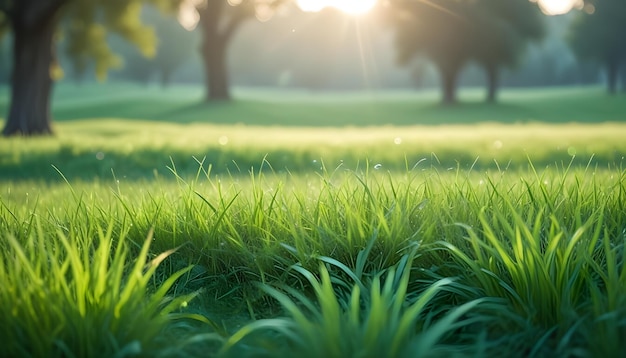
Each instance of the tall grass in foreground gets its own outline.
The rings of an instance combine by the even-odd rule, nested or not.
[[[449,286],[454,286],[454,280],[447,278],[429,284],[419,293],[408,291],[413,262],[418,248],[414,247],[395,264],[377,271],[363,272],[362,264],[353,269],[330,257],[321,257],[319,269],[312,272],[296,264],[290,268],[313,288],[314,299],[309,298],[306,293],[284,284],[274,287],[262,285],[262,289],[281,304],[287,312],[288,317],[256,321],[245,327],[233,335],[222,347],[222,352],[237,355],[242,353],[236,349],[246,337],[269,331],[277,332],[271,341],[257,341],[255,356],[347,357],[422,357],[455,354],[478,354],[480,347],[463,331],[479,332],[483,318],[471,312],[480,305],[498,307],[498,302],[484,298],[471,301],[455,307],[440,305],[436,298]],[[370,246],[358,254],[362,260],[369,260]],[[454,334],[454,343],[446,345],[446,341]]]
[[[397,174],[366,166],[365,170],[338,170],[306,175],[251,173],[249,177],[212,175],[207,167],[200,167],[195,177],[182,178],[172,166],[176,181],[81,184],[59,189],[53,186],[44,191],[20,183],[1,193],[0,230],[5,234],[3,263],[8,282],[16,282],[23,276],[36,283],[50,270],[70,279],[59,287],[74,287],[74,277],[101,277],[85,263],[110,249],[112,261],[118,255],[114,244],[102,247],[103,237],[125,237],[124,252],[146,259],[145,235],[154,226],[152,249],[158,252],[180,247],[162,266],[164,278],[191,263],[197,265],[175,293],[204,288],[193,309],[209,323],[229,318],[212,308],[223,301],[248,315],[243,328],[225,327],[218,339],[211,326],[203,333],[189,324],[187,343],[198,352],[211,352],[235,356],[310,354],[337,355],[389,351],[400,357],[427,346],[424,354],[523,356],[621,356],[626,350],[626,249],[626,170],[612,167],[605,169],[589,167],[581,168],[555,167],[543,170],[479,172],[418,167]],[[12,266],[18,256],[33,267],[23,272]],[[12,291],[3,291],[5,301],[18,296],[18,283]],[[65,252],[77,252],[78,259],[65,259]],[[26,287],[39,295],[41,284]],[[127,342],[142,341],[135,337],[118,347],[135,347]],[[138,297],[151,298],[138,285]],[[144,347],[158,347],[163,336]],[[109,227],[108,233],[99,233],[97,227]],[[40,307],[47,307],[45,302],[32,299]],[[128,273],[138,266],[127,265]],[[271,315],[273,320],[256,320]],[[120,292],[127,287],[122,279]],[[53,238],[44,242],[36,237]]]
[[[507,314],[501,314],[492,333],[499,337],[502,331],[518,331],[516,349],[531,356],[557,355],[562,356],[623,356],[626,352],[623,341],[626,337],[626,224],[624,176],[622,171],[615,186],[602,189],[594,177],[588,184],[593,189],[586,189],[578,176],[568,183],[569,175],[556,179],[554,185],[558,190],[548,189],[547,180],[541,178],[537,185],[524,184],[528,197],[543,204],[525,205],[523,199],[504,191],[511,189],[491,183],[491,205],[478,208],[478,223],[473,226],[458,224],[467,232],[463,240],[441,240],[434,245],[441,248],[442,274],[459,276],[466,285],[474,288],[468,298],[484,297],[505,298],[508,303]]]
[[[186,304],[195,294],[169,298],[167,293],[177,279],[189,269],[178,271],[165,280],[159,287],[154,287],[153,276],[157,267],[171,252],[166,252],[148,261],[151,236],[145,241],[137,258],[129,257],[128,240],[123,234],[114,239],[111,230],[104,232],[99,229],[90,236],[66,236],[61,233],[57,235],[36,231],[20,242],[11,234],[3,233],[0,244],[0,335],[3,341],[1,356],[12,357],[121,357],[142,355],[146,356],[158,353],[155,343],[168,323],[174,319],[173,312]]]

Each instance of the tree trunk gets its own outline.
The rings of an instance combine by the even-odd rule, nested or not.
[[[230,94],[228,74],[226,59],[227,42],[217,36],[206,36],[205,33],[202,49],[201,49],[205,75],[206,101],[227,100],[231,98]]]
[[[487,78],[487,103],[495,103],[497,100],[497,96],[499,84],[499,70],[497,66],[493,65],[486,65],[485,67]]]
[[[622,92],[626,92],[626,61],[624,61],[621,63],[620,72],[621,86],[621,90]]]
[[[13,53],[13,65],[11,93],[11,102],[7,121],[3,130],[2,134],[6,136],[11,135],[39,135],[52,133],[50,103],[53,81],[50,74],[50,69],[55,59],[53,49],[53,38],[56,25],[56,16],[50,16],[39,21],[40,22],[30,24],[14,21],[12,30],[14,38]]]
[[[457,102],[456,94],[457,86],[457,78],[458,70],[451,68],[440,68],[442,82],[443,96],[442,101],[444,105],[451,105]]]
[[[227,53],[229,44],[232,37],[239,28],[242,23],[254,15],[253,8],[249,8],[254,2],[249,2],[235,6],[229,6],[228,2],[224,1],[211,0],[196,8],[200,17],[199,21],[202,34],[202,46],[200,50],[202,56],[205,73],[206,101],[225,100],[230,100],[230,93],[227,63]]]
[[[607,72],[608,90],[609,94],[613,95],[617,93],[618,78],[619,72],[619,66],[617,61],[610,59],[607,63]]]

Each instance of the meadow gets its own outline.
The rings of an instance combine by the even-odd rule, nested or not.
[[[0,140],[0,331],[6,346],[0,356],[302,356],[306,357],[511,356],[623,356],[626,352],[626,172],[624,168],[626,107],[623,96],[609,97],[595,88],[512,90],[503,93],[501,105],[480,104],[478,91],[463,91],[464,103],[452,108],[438,107],[434,93],[291,93],[254,90],[240,91],[234,104],[197,105],[200,91],[190,86],[165,90],[119,85],[76,87],[68,84],[57,90],[55,138],[9,138]]]

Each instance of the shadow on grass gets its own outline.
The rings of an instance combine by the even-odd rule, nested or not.
[[[268,99],[244,96],[229,102],[203,102],[198,96],[167,96],[163,93],[147,91],[144,95],[134,93],[130,95],[87,99],[83,101],[60,98],[54,105],[54,117],[56,121],[64,121],[93,118],[112,118],[145,120],[180,123],[238,124],[268,126],[334,127],[351,126],[468,124],[480,122],[509,123],[525,123],[529,122],[562,123],[577,122],[581,123],[620,122],[626,121],[626,102],[623,95],[610,96],[598,91],[576,92],[555,89],[535,91],[531,90],[514,92],[503,96],[499,102],[491,104],[473,98],[465,99],[453,106],[443,106],[428,96],[391,95],[353,96],[341,93],[318,98],[298,97],[291,98],[287,93],[285,99]]]
[[[63,148],[56,152],[43,152],[24,155],[16,160],[0,160],[0,181],[10,181],[31,180],[47,182],[58,182],[63,180],[58,170],[70,181],[82,181],[105,180],[114,178],[136,180],[175,180],[177,176],[172,173],[173,168],[181,178],[189,179],[198,176],[201,162],[205,171],[210,166],[210,175],[231,177],[248,176],[252,173],[278,174],[287,175],[313,175],[336,172],[349,171],[360,173],[368,171],[391,172],[403,172],[435,169],[439,171],[493,171],[529,169],[529,162],[524,160],[497,163],[493,160],[473,157],[470,153],[455,150],[443,151],[436,154],[423,152],[412,153],[395,161],[387,160],[382,165],[364,158],[355,153],[339,153],[338,155],[325,157],[323,163],[317,159],[317,154],[313,150],[295,151],[279,149],[264,153],[252,153],[241,151],[225,151],[218,148],[205,150],[195,153],[184,151],[171,151],[165,152],[158,150],[138,150],[131,153],[86,151],[79,153],[72,152],[71,148]],[[553,151],[532,159],[532,165],[536,168],[555,167],[567,167],[570,163],[575,166],[587,166],[590,162],[591,157],[582,155],[574,158],[562,151]],[[619,165],[621,156],[619,152],[605,157],[595,156],[590,165],[603,167]]]

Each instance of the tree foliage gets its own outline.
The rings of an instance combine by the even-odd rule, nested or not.
[[[88,61],[95,61],[95,69],[98,77],[104,77],[108,69],[119,64],[119,58],[114,55],[107,43],[109,33],[117,33],[140,48],[146,56],[154,55],[156,38],[152,29],[142,24],[140,19],[141,5],[148,2],[164,10],[175,10],[181,0],[0,0],[0,23],[4,31],[11,31],[14,39],[11,102],[8,117],[3,131],[5,135],[19,134],[26,135],[51,133],[50,116],[50,94],[54,79],[58,75],[55,50],[59,37],[64,37],[68,44],[67,48],[78,68],[86,68]]]
[[[450,103],[455,101],[456,78],[463,67],[470,61],[475,61],[485,68],[488,78],[490,100],[494,100],[498,73],[502,66],[515,66],[529,41],[540,39],[544,33],[543,19],[536,5],[526,0],[434,0],[430,1],[416,0],[391,0],[391,6],[394,12],[392,25],[395,29],[398,59],[401,64],[408,64],[416,56],[423,56],[428,58],[436,65],[442,78],[444,94],[443,102]]]
[[[570,43],[575,53],[581,60],[601,63],[606,68],[608,83],[608,89],[610,93],[616,93],[620,70],[626,72],[626,43],[623,38],[626,34],[626,0],[587,0],[584,7],[577,20],[573,23],[570,35]]]
[[[156,53],[151,57],[147,57],[141,53],[140,48],[124,46],[123,50],[118,50],[123,57],[123,67],[122,75],[138,82],[147,83],[156,76],[164,87],[169,85],[175,72],[182,64],[193,56],[197,47],[197,38],[196,34],[185,29],[175,17],[158,11],[151,6],[146,6],[142,13],[142,20],[154,29],[157,39]]]

